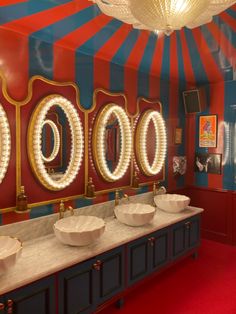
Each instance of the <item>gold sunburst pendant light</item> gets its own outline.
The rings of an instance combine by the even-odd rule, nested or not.
[[[193,28],[207,23],[211,21],[213,16],[216,15],[225,10],[236,2],[231,0],[90,0],[95,3],[96,3],[102,12],[107,15],[111,16],[128,24],[132,24],[134,28],[140,29],[144,29],[156,32],[161,32],[167,35],[171,34],[174,30],[178,30],[185,26],[189,28]]]

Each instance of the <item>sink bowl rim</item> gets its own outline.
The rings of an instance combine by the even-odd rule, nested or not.
[[[13,251],[9,254],[7,254],[1,255],[1,252],[0,255],[0,261],[4,261],[9,258],[13,256],[18,254],[22,250],[23,246],[22,242],[16,237],[3,235],[0,235],[0,241],[3,238],[10,239],[16,241],[17,245],[18,244],[14,251]]]
[[[82,234],[86,233],[93,232],[100,229],[105,228],[105,221],[101,218],[95,216],[89,215],[79,215],[77,216],[71,216],[63,218],[59,220],[54,223],[53,228],[62,233],[71,234]],[[61,224],[67,220],[71,220],[84,219],[84,217],[94,217],[94,220],[96,220],[102,225],[86,230],[80,230],[78,229],[76,230],[72,228],[70,229],[61,229],[62,226],[59,225]]]

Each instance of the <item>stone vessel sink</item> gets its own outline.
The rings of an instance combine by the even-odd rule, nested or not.
[[[22,244],[18,239],[8,236],[0,236],[0,275],[7,271],[10,268],[15,265],[16,261],[20,257],[22,249]]]
[[[115,215],[119,221],[130,226],[141,226],[146,224],[150,222],[153,218],[155,213],[155,209],[153,206],[145,204],[135,203],[131,203],[129,204],[125,204],[116,206],[114,210]]]
[[[177,213],[182,211],[188,206],[190,202],[190,198],[184,195],[174,194],[164,194],[162,195],[158,195],[154,197],[154,201],[158,208],[163,210],[167,212],[173,213]]]
[[[68,244],[74,246],[85,246],[90,244],[96,240],[104,233],[105,229],[105,223],[103,219],[93,216],[85,216],[81,215],[79,216],[72,216],[61,219],[57,221],[54,225],[54,232],[59,241],[64,244]]]

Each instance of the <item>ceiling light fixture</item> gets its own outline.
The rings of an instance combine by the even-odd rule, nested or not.
[[[150,30],[156,33],[162,33],[169,35],[175,30],[179,30],[183,27],[194,28],[207,23],[211,21],[213,16],[216,15],[225,10],[236,2],[235,0],[144,0],[90,0],[95,3],[96,3],[102,12],[107,15],[115,18],[127,24],[132,24],[134,28]]]

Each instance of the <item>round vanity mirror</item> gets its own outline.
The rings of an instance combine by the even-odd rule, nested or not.
[[[78,114],[72,103],[65,98],[59,95],[50,95],[43,99],[38,105],[33,113],[29,126],[28,133],[28,152],[32,169],[41,183],[47,188],[51,190],[59,190],[63,189],[72,183],[78,172],[82,161],[83,153],[83,132],[81,122]]]
[[[136,153],[138,161],[142,171],[148,176],[152,176],[158,174],[161,170],[163,166],[165,160],[167,144],[166,137],[166,131],[164,121],[160,113],[156,111],[150,109],[145,112],[141,117],[138,123],[136,135]]]
[[[93,133],[93,154],[96,165],[100,173],[105,180],[109,182],[113,182],[118,180],[123,177],[127,170],[131,159],[132,149],[132,133],[129,119],[123,108],[114,104],[107,104],[102,110],[97,117]]]
[[[61,143],[60,136],[62,132],[60,129],[61,133],[60,134],[57,125],[51,120],[47,119],[43,121],[42,128],[42,158],[45,163],[53,162],[51,161],[55,160],[59,152]],[[52,146],[52,150],[50,147],[50,151],[48,154],[48,146]]]
[[[7,117],[5,112],[1,104],[0,105],[0,183],[2,182],[5,176],[9,163],[10,158],[11,144],[10,129]]]

